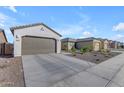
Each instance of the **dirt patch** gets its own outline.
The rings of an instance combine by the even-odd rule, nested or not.
[[[99,52],[89,52],[87,53],[86,53],[82,55],[78,53],[77,52],[76,56],[74,56],[71,54],[65,54],[69,56],[70,56],[84,60],[98,64],[104,61],[116,56],[122,53],[116,52],[111,52],[107,55],[103,54]]]
[[[23,87],[24,86],[24,82],[23,71],[22,66],[21,57],[18,57],[14,58],[0,58],[0,86],[3,87]]]

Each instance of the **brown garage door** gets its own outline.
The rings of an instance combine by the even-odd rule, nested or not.
[[[37,37],[31,37],[27,36],[29,37],[23,37],[22,40],[22,55],[34,54],[49,53],[55,53],[56,47],[56,43],[54,39],[43,38]]]

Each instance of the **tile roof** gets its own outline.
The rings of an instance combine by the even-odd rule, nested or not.
[[[32,24],[24,25],[12,27],[10,29],[14,35],[14,30],[19,29],[30,27],[35,26],[42,25],[49,29],[55,33],[60,36],[63,36],[61,35],[49,27],[43,23],[36,23]]]
[[[68,41],[72,42],[76,42],[76,39],[69,38],[65,38],[60,41],[67,41],[68,43]]]
[[[98,38],[90,37],[89,38],[85,38],[77,39],[77,41],[90,41]]]

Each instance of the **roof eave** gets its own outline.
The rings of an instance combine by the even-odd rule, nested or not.
[[[19,25],[16,29],[16,27],[11,27],[10,29],[13,35],[14,35],[14,30],[24,28],[35,26],[40,25],[42,25],[51,30],[55,33],[61,37],[62,37],[62,35],[58,33],[43,23],[38,23],[34,24],[25,26],[20,26],[19,28]]]

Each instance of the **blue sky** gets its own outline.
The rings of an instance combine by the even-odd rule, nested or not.
[[[5,32],[7,36],[9,42],[13,43],[13,38],[12,34],[9,29],[10,27],[20,25],[33,23],[42,22],[52,28],[56,31],[63,35],[63,39],[65,37],[78,38],[93,37],[97,37],[106,38],[114,40],[123,41],[124,43],[124,7],[110,7],[104,6],[98,7],[93,6],[93,7],[84,6],[72,7],[64,7],[66,6],[60,7],[40,7],[36,6],[28,7],[24,6],[16,7],[13,6],[9,7],[0,7],[0,28],[6,29],[5,30]]]

